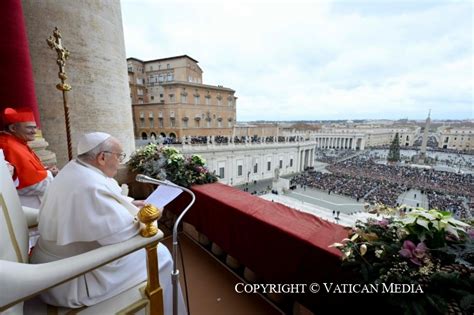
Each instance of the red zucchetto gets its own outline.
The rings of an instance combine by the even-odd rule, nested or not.
[[[3,122],[7,125],[8,125],[21,122],[35,122],[35,118],[33,113],[30,109],[26,108],[12,109],[14,108],[5,108],[3,115]]]

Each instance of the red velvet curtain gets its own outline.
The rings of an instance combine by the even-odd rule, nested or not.
[[[19,107],[29,107],[34,113],[39,128],[40,122],[32,69],[25,23],[22,9],[21,0],[0,0],[0,68],[0,109],[2,114],[6,107],[18,108]],[[0,128],[3,129],[3,124],[0,118]]]

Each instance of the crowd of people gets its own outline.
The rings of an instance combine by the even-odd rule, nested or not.
[[[459,215],[460,215],[466,210],[463,204],[464,201],[462,197],[458,196],[450,195],[437,192],[428,191],[427,193],[429,202],[431,208],[439,209],[448,210]]]
[[[474,197],[474,176],[470,174],[459,174],[450,172],[436,171],[432,169],[415,168],[403,166],[379,164],[369,155],[362,155],[340,162],[335,163],[326,168],[332,173],[325,173],[310,171],[295,176],[291,181],[291,185],[298,185],[310,187],[326,191],[330,194],[334,193],[348,196],[358,200],[363,200],[372,204],[381,203],[394,207],[399,205],[397,198],[405,191],[412,189],[419,189],[427,193],[429,208],[448,210],[460,216],[467,215],[466,204],[469,199]]]
[[[232,138],[231,136],[185,136],[180,139],[171,137],[161,137],[158,141],[159,143],[170,144],[227,144],[232,142],[238,144],[242,144],[249,143],[253,144],[268,143],[274,143],[293,142],[304,141],[304,138],[300,136],[282,137],[284,136],[275,137],[277,136],[269,136],[263,137],[255,135],[253,136],[236,136]]]
[[[422,190],[433,191],[456,195],[462,195],[468,197],[474,197],[474,192],[472,189],[474,182],[474,176],[471,174],[459,174],[450,172],[438,171],[431,169],[417,168],[405,166],[378,164],[373,160],[361,156],[328,166],[328,170],[336,174],[345,174],[357,177],[390,182],[396,184],[406,183],[409,188],[417,188]]]
[[[474,155],[474,150],[461,150],[440,148],[436,146],[430,146],[428,142],[427,147],[427,152],[452,153],[450,154],[461,154]],[[420,151],[421,147],[421,141],[420,143],[414,142],[413,146],[401,146],[401,149],[406,150],[413,150]],[[387,151],[390,147],[389,143],[385,145],[371,146],[371,149],[387,149]]]
[[[333,150],[316,150],[315,153],[315,160],[326,163],[331,164],[333,164],[340,160],[348,157],[355,154],[355,150],[340,149],[337,149]]]
[[[332,193],[344,195],[355,199],[359,201],[363,200],[373,204],[378,203],[382,203],[391,206],[397,206],[397,197],[407,188],[404,186],[397,185],[384,181],[378,181],[342,174],[337,174],[323,173],[315,171],[310,171],[297,175],[290,180],[290,185],[296,185],[302,187],[309,187],[327,191],[329,195]]]

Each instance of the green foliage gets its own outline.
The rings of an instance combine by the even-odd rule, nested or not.
[[[197,155],[186,156],[180,153],[180,151],[173,147],[160,146],[155,144],[149,144],[133,153],[130,159],[127,163],[128,167],[133,171],[139,173],[161,180],[167,179],[177,184],[185,187],[189,187],[194,184],[203,184],[217,182],[217,176],[209,171],[206,166],[205,161],[201,156]]]
[[[450,213],[433,210],[418,209],[401,217],[392,216],[378,220],[370,219],[365,223],[358,221],[347,239],[332,245],[342,251],[343,267],[351,269],[360,274],[361,282],[365,284],[382,283],[389,284],[393,283],[412,284],[423,289],[423,294],[385,294],[381,296],[385,303],[397,309],[404,314],[445,314],[454,309],[459,309],[469,314],[474,311],[474,278],[473,267],[474,231],[470,225],[453,218]]]
[[[390,146],[389,151],[387,158],[388,161],[391,162],[399,162],[400,160],[400,150],[399,135],[400,134],[396,133],[394,138]]]

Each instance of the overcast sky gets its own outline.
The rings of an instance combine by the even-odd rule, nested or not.
[[[197,60],[203,71],[203,83],[228,87],[237,91],[237,121],[262,120],[306,120],[391,118],[425,119],[430,108],[434,119],[474,119],[473,16],[473,4],[470,0],[456,1],[397,0],[335,1],[259,0],[243,1],[194,1],[122,0],[122,12],[127,56],[147,60],[186,54]]]

